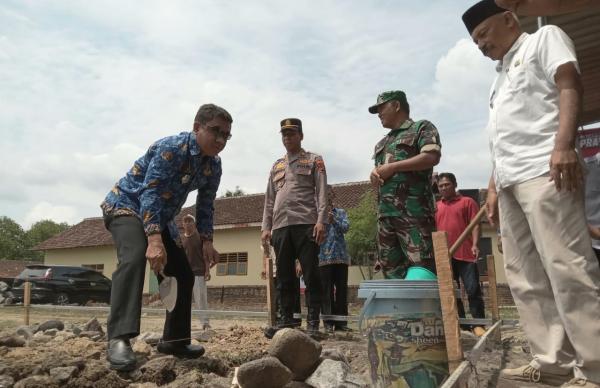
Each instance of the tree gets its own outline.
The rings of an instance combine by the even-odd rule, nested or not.
[[[245,192],[238,186],[236,186],[234,191],[228,190],[226,191],[224,196],[222,197],[235,197],[245,195]]]
[[[41,220],[32,225],[30,229],[25,234],[27,249],[31,249],[40,243],[64,231],[70,227],[67,223],[57,223],[51,220]],[[43,260],[43,252],[30,250],[27,254],[30,257],[37,260]]]
[[[0,259],[22,259],[26,257],[27,253],[25,233],[21,226],[9,217],[1,216],[0,219]]]
[[[346,240],[349,254],[352,259],[352,265],[358,265],[364,280],[365,278],[372,279],[373,275],[373,258],[377,250],[376,240],[377,236],[377,212],[375,196],[371,190],[363,196],[357,207],[348,210],[348,215],[351,227],[346,236]],[[363,271],[363,266],[367,266],[367,276]]]

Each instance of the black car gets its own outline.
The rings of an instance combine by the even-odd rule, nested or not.
[[[84,304],[90,301],[105,303],[110,303],[111,280],[96,271],[81,267],[45,265],[29,265],[15,278],[11,291],[14,295],[16,301],[23,301],[24,289],[24,283],[29,281],[32,285],[31,290],[31,303],[49,303],[61,305],[72,304]]]

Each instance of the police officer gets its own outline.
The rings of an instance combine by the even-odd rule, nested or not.
[[[270,241],[276,253],[277,287],[281,300],[281,317],[276,327],[268,329],[265,333],[269,338],[280,328],[294,326],[293,316],[296,285],[295,258],[299,260],[306,284],[308,313],[307,322],[307,332],[316,333],[319,329],[319,318],[321,306],[321,285],[319,276],[318,261],[319,245],[324,241],[327,221],[327,180],[324,162],[321,156],[304,150],[300,145],[303,139],[302,122],[296,118],[289,118],[281,121],[281,131],[282,141],[287,153],[275,162],[270,172],[265,197],[261,239],[264,243]]]
[[[405,93],[397,90],[380,93],[375,104],[368,109],[371,114],[377,113],[383,127],[390,130],[386,136],[376,144],[374,153],[375,167],[370,174],[370,180],[378,195],[378,239],[379,259],[385,278],[403,279],[409,266],[416,265],[421,266],[435,272],[435,267],[431,235],[435,227],[435,202],[431,187],[433,167],[439,163],[441,147],[438,131],[432,123],[426,120],[414,121],[410,118],[410,109]]]

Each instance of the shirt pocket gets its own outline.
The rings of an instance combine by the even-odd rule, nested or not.
[[[525,93],[527,89],[529,82],[529,68],[526,63],[521,63],[517,66],[513,65],[508,70],[507,74],[508,86],[508,90],[516,94]]]
[[[278,191],[284,186],[285,182],[285,170],[279,170],[281,171],[276,171],[273,176],[273,183],[276,191]]]
[[[417,136],[416,134],[405,134],[397,139],[396,143],[395,141],[394,154],[396,160],[403,160],[416,155],[417,153],[417,148],[416,144]]]
[[[302,164],[297,166],[294,170],[296,176],[298,181],[299,186],[312,186],[313,182],[312,171],[313,171],[314,163],[309,164]]]

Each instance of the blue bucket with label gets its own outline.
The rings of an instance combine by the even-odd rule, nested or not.
[[[372,385],[376,387],[390,387],[433,388],[439,387],[448,375],[448,363],[438,286],[436,280],[406,280],[388,279],[364,281],[360,285],[358,297],[365,300],[359,319],[359,330],[368,337],[368,353],[371,371]]]

